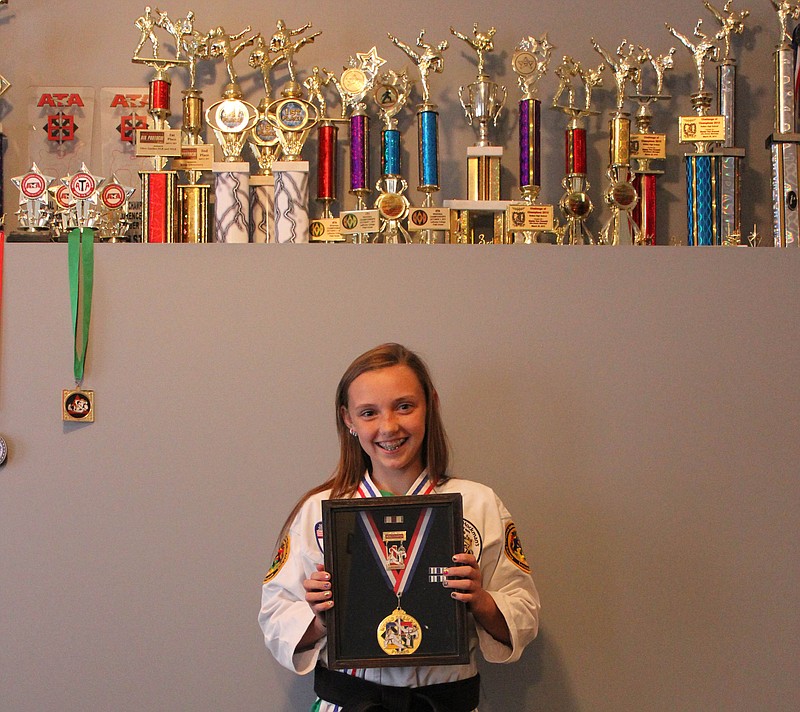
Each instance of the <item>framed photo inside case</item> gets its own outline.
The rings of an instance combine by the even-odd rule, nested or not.
[[[469,661],[465,605],[451,598],[450,589],[443,586],[444,570],[451,565],[453,554],[463,552],[464,542],[461,494],[456,494],[329,500],[322,502],[325,568],[331,575],[334,606],[327,614],[328,640],[328,667],[339,668],[463,664]]]

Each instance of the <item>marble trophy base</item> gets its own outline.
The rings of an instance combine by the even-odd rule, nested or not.
[[[443,202],[444,207],[451,209],[451,222],[449,242],[456,244],[510,244],[514,238],[506,231],[506,212],[511,201],[490,201],[451,200]]]
[[[271,175],[255,175],[250,178],[251,199],[250,210],[250,228],[251,234],[250,241],[256,243],[264,243],[275,242],[274,197],[275,178]]]
[[[468,186],[467,195],[469,201],[500,201],[500,173],[503,148],[498,146],[473,146],[467,148],[467,182]]]
[[[211,165],[215,178],[215,242],[224,243],[249,243],[249,219],[250,213],[249,162],[216,162]]]
[[[305,161],[282,161],[273,163],[272,168],[275,181],[274,192],[275,217],[274,222],[275,243],[308,243],[310,224],[308,202],[308,183],[309,163]]]

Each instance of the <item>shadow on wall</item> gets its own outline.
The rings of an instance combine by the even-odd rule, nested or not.
[[[569,677],[554,641],[545,628],[540,628],[538,636],[527,648],[518,662],[510,665],[497,665],[481,661],[479,667],[482,679],[482,691],[479,712],[507,712],[514,709],[523,712],[581,712],[572,692]]]

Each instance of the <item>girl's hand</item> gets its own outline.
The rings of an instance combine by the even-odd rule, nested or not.
[[[317,564],[316,571],[311,574],[310,578],[304,581],[303,585],[306,592],[305,599],[324,627],[324,613],[335,605],[332,599],[331,584],[331,578],[329,573],[325,571],[323,565]]]

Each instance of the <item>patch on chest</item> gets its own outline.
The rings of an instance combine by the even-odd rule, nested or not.
[[[466,519],[463,520],[464,532],[464,552],[473,555],[478,562],[480,560],[482,549],[482,538],[479,530],[473,523]]]
[[[265,584],[272,580],[279,572],[287,560],[289,555],[290,547],[290,538],[288,534],[283,540],[278,548],[274,559],[264,579],[263,583]]]

